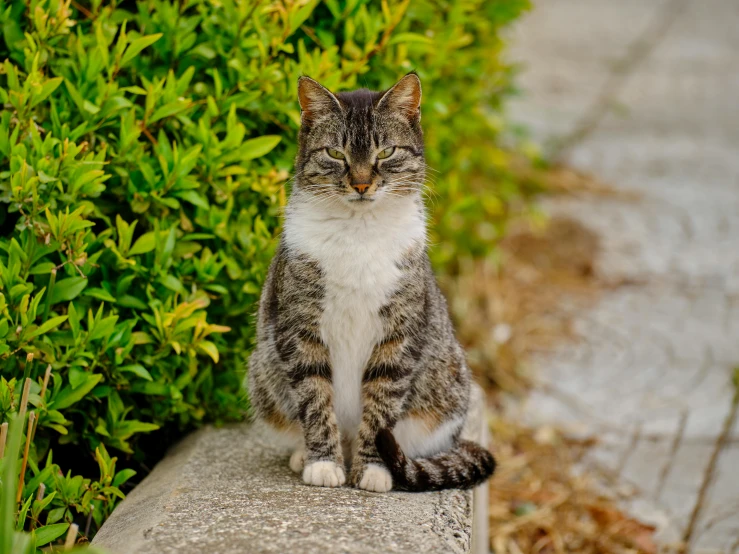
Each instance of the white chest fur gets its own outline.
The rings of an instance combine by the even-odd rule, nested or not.
[[[334,391],[334,407],[340,429],[345,438],[355,436],[362,414],[361,386],[364,369],[375,345],[382,339],[383,329],[379,311],[396,289],[400,273],[397,264],[414,244],[425,241],[425,220],[413,198],[387,200],[376,209],[355,213],[317,208],[313,205],[291,206],[285,225],[284,237],[290,249],[306,254],[319,263],[325,280],[324,310],[320,324],[321,338],[328,346],[331,360]]]

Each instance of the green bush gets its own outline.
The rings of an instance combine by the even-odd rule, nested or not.
[[[509,171],[510,158],[500,146],[500,101],[510,88],[510,68],[502,61],[499,31],[528,5],[526,0],[401,1],[333,0],[135,2],[83,3],[55,0],[1,1],[0,85],[0,259],[0,422],[9,420],[18,407],[25,376],[31,379],[29,407],[37,416],[22,499],[28,505],[42,482],[53,497],[44,506],[19,512],[18,529],[75,521],[91,535],[108,515],[137,464],[153,464],[161,449],[140,447],[145,433],[153,432],[162,443],[202,422],[241,419],[248,403],[240,391],[244,364],[253,340],[252,318],[263,278],[274,249],[280,211],[286,200],[299,117],[295,91],[298,75],[308,74],[335,90],[387,87],[408,70],[416,69],[424,85],[424,123],[427,139],[436,263],[450,267],[458,257],[493,253],[511,208],[525,193]],[[118,473],[106,449],[117,451],[127,469]],[[51,377],[42,395],[47,367]]]
[[[22,451],[22,429],[21,424],[25,421],[19,416],[13,413],[9,418],[11,424],[4,457],[0,468],[0,554],[33,554],[39,552],[41,547],[47,548],[61,537],[75,539],[75,525],[65,521],[37,527],[39,516],[52,501],[57,494],[66,495],[72,483],[60,476],[60,488],[45,496],[45,489],[41,484],[44,478],[41,474],[49,476],[52,466],[48,464],[44,471],[34,479],[35,485],[39,490],[35,498],[31,496],[23,502],[16,516],[16,494],[18,479],[17,463]],[[101,465],[101,475],[105,475],[109,469],[114,472],[115,461],[111,463],[106,453],[99,461]],[[99,551],[83,547],[65,551],[92,554]],[[31,528],[29,533],[23,528],[27,518],[31,519]],[[89,484],[89,480],[78,477],[73,480],[82,484]],[[104,491],[93,490],[88,494],[95,495]],[[100,456],[100,452],[96,451],[96,456]],[[112,489],[114,485],[106,487]]]

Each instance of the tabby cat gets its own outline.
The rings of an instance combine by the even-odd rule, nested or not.
[[[426,219],[422,196],[426,165],[420,120],[421,84],[416,74],[411,72],[386,92],[363,90],[334,94],[309,77],[300,77],[298,89],[301,118],[295,182],[286,210],[283,234],[262,292],[257,327],[258,344],[250,359],[249,382],[252,404],[258,417],[297,442],[289,466],[309,485],[335,487],[345,484],[348,469],[350,484],[369,491],[384,492],[393,489],[417,491],[472,487],[490,477],[496,464],[491,454],[477,444],[460,439],[470,397],[470,374],[463,351],[454,335],[445,300],[436,283],[427,254]]]

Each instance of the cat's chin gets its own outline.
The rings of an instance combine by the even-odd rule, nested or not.
[[[374,198],[366,198],[362,197],[358,198],[353,197],[346,200],[352,205],[369,205],[376,201],[376,199]]]
[[[374,196],[369,198],[346,197],[342,199],[342,203],[353,211],[365,212],[375,209],[378,205],[382,203],[378,197]]]

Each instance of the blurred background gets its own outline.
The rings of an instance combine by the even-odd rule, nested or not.
[[[739,359],[739,199],[738,130],[739,6],[731,0],[541,0],[438,0],[124,1],[1,1],[0,138],[0,423],[4,423],[3,482],[20,481],[18,487],[3,487],[1,527],[35,547],[60,543],[71,527],[73,541],[87,542],[125,494],[149,472],[171,444],[201,424],[243,420],[249,403],[240,386],[253,340],[253,315],[289,191],[299,118],[295,87],[299,75],[308,74],[334,91],[388,87],[409,70],[417,70],[424,86],[423,115],[429,170],[426,198],[432,225],[430,253],[476,377],[488,393],[494,449],[501,463],[490,490],[490,548],[496,552],[736,552],[739,548],[739,486],[730,473],[739,463],[736,384]]]
[[[609,551],[626,548],[642,551],[736,552],[739,548],[739,507],[737,401],[739,346],[739,164],[735,153],[739,142],[739,56],[739,5],[728,0],[631,2],[562,0],[537,2],[509,33],[510,57],[520,63],[516,83],[521,94],[508,104],[507,119],[524,123],[548,162],[549,193],[536,202],[549,220],[540,240],[554,242],[549,249],[510,236],[512,256],[523,254],[535,271],[547,272],[566,262],[571,271],[580,269],[581,283],[559,297],[554,317],[542,303],[532,309],[532,322],[514,329],[510,340],[526,336],[530,329],[563,321],[572,338],[527,358],[534,371],[532,393],[508,414],[514,421],[534,424],[534,444],[579,443],[571,450],[576,479],[559,487],[532,475],[531,493],[519,509],[532,519],[513,531],[501,502],[497,553],[517,542],[523,552],[562,548],[566,551]],[[550,292],[555,281],[547,277],[541,288]],[[588,497],[593,491],[606,492],[599,502]],[[531,525],[549,529],[538,538]],[[587,491],[582,479],[598,485]]]

